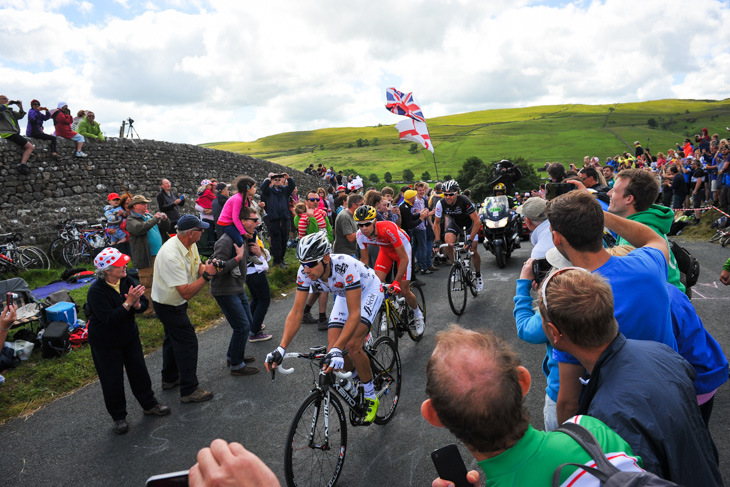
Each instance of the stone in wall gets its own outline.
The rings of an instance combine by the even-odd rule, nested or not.
[[[58,159],[51,158],[49,142],[30,139],[36,148],[29,162],[31,174],[21,175],[18,168],[22,150],[15,144],[0,138],[0,233],[21,232],[24,236],[23,244],[39,244],[45,248],[56,236],[57,227],[67,220],[86,220],[92,223],[102,217],[107,194],[111,192],[123,193],[125,189],[134,194],[142,194],[151,200],[150,211],[158,211],[156,199],[161,179],[166,178],[171,181],[175,192],[186,194],[190,201],[181,208],[184,213],[194,213],[194,199],[201,180],[213,177],[219,181],[230,182],[243,173],[262,183],[270,172],[288,172],[295,180],[298,187],[307,189],[322,186],[322,181],[294,169],[245,155],[191,145],[148,140],[110,138],[105,142],[87,142],[82,149],[88,154],[88,158],[75,158],[75,142],[57,138]]]

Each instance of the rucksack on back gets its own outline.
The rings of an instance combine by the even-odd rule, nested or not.
[[[566,434],[575,440],[590,456],[597,466],[591,467],[583,464],[573,463],[566,463],[557,467],[553,475],[552,487],[560,487],[560,477],[562,469],[567,466],[574,466],[582,469],[599,480],[602,487],[681,487],[674,483],[661,478],[650,472],[635,472],[621,471],[609,461],[598,442],[591,432],[581,425],[574,423],[563,423],[556,431]]]

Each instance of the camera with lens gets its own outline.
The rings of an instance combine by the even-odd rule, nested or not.
[[[225,267],[225,262],[222,261],[218,259],[211,259],[211,261],[210,261],[214,267],[218,270],[219,270]]]
[[[532,270],[534,277],[534,282],[539,285],[549,273],[551,271],[552,267],[545,258],[540,259],[534,259],[532,263]]]

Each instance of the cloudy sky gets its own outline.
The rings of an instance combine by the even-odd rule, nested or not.
[[[565,2],[556,0],[454,0],[434,1],[397,0],[269,0],[265,2],[249,0],[13,0],[0,10],[0,93],[23,100],[26,110],[34,97],[50,108],[65,100],[73,112],[83,108],[94,110],[107,135],[117,135],[122,120],[131,117],[142,138],[191,143],[234,140],[248,141],[282,132],[330,127],[394,124],[401,119],[383,109],[387,86],[414,92],[427,118],[476,110],[563,103],[615,103],[670,98],[724,99],[730,97],[730,3],[726,0],[618,0]]]

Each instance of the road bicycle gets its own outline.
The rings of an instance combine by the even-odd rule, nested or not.
[[[413,311],[407,304],[404,298],[398,294],[389,292],[389,284],[383,284],[384,299],[372,325],[372,332],[374,337],[383,336],[387,336],[392,338],[397,347],[400,339],[406,332],[414,342],[420,341],[424,333],[418,334],[409,326],[413,323],[414,317]],[[420,309],[423,314],[424,322],[424,327],[426,323],[426,305],[424,295],[420,284],[411,281],[410,289],[416,297]]]
[[[349,409],[349,422],[353,427],[369,425],[363,422],[366,411],[362,384],[351,379],[352,373],[331,372],[326,374],[322,369],[325,360],[326,346],[311,348],[309,353],[286,353],[283,359],[298,358],[309,360],[312,372],[313,388],[294,416],[287,435],[285,457],[285,479],[289,487],[308,487],[335,486],[343,467],[347,450],[347,415],[338,395]],[[397,407],[401,384],[401,362],[395,343],[389,337],[381,337],[373,342],[369,333],[363,348],[370,361],[375,391],[379,399],[379,406],[374,423],[382,426],[392,419]],[[291,374],[295,369],[280,367],[274,369],[284,374]]]
[[[63,258],[62,250],[65,243],[71,240],[78,240],[82,227],[88,224],[86,221],[82,221],[76,222],[72,220],[66,220],[57,226],[57,238],[50,244],[48,254],[55,263],[63,265],[67,265]]]
[[[715,233],[709,240],[711,243],[718,242],[724,247],[730,244],[730,229],[718,229]]]
[[[50,260],[43,250],[34,246],[21,246],[20,244],[24,236],[20,233],[8,233],[6,234],[0,234],[0,251],[5,257],[5,263],[8,264],[12,261],[19,271],[35,269],[50,269]]]
[[[478,293],[476,285],[476,276],[473,270],[471,258],[473,254],[468,244],[463,242],[452,244],[446,243],[439,246],[441,248],[451,246],[453,247],[454,260],[450,270],[447,284],[448,298],[450,306],[454,314],[459,316],[464,312],[467,300],[467,289],[471,292],[472,296],[476,297]]]
[[[111,240],[106,231],[106,226],[103,221],[84,229],[79,229],[78,238],[71,239],[64,244],[61,250],[63,261],[67,267],[72,268],[82,264],[91,264],[96,254],[104,248],[112,245]],[[87,222],[78,222],[84,224]]]

